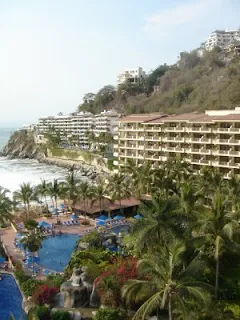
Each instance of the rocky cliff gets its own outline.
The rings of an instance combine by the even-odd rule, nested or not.
[[[6,156],[8,156],[12,158],[41,158],[43,155],[39,147],[35,144],[34,137],[33,133],[25,130],[21,130],[13,133],[8,142],[3,149],[1,155]]]

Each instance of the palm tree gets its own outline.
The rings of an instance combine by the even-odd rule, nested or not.
[[[125,176],[119,173],[117,174],[115,174],[110,177],[108,183],[109,183],[108,187],[108,191],[111,198],[114,201],[118,200],[119,201],[120,209],[121,213],[123,213],[122,202],[121,204],[121,199],[126,197],[130,197],[131,195],[130,189],[129,182]]]
[[[39,196],[43,199],[44,197],[46,209],[48,210],[47,196],[49,193],[49,184],[45,179],[41,179],[41,183],[37,186],[36,191]]]
[[[93,198],[92,203],[96,203],[94,202],[98,201],[100,210],[100,215],[102,212],[103,208],[103,204],[104,196],[106,195],[107,191],[106,185],[102,182],[103,183],[99,183],[97,186],[93,187],[92,192],[93,190],[93,194],[94,200]]]
[[[237,211],[240,209],[240,180],[239,176],[235,175],[233,175],[232,174],[231,179],[228,180],[229,194],[229,199],[231,200],[232,204],[232,211],[236,212]]]
[[[78,190],[79,192],[80,197],[83,202],[84,208],[84,215],[86,219],[86,210],[87,200],[93,196],[93,191],[90,185],[85,181],[85,182],[80,183]]]
[[[75,173],[74,170],[71,170],[67,175],[64,182],[64,188],[66,197],[71,201],[71,211],[75,206],[77,199],[78,201],[79,195],[79,189],[80,179],[77,178]]]
[[[37,200],[36,192],[35,188],[31,186],[31,183],[27,182],[29,183],[24,183],[20,185],[20,189],[14,192],[13,196],[15,200],[21,201],[23,203],[28,217],[30,208],[30,205],[31,201]]]
[[[206,206],[201,218],[197,222],[194,229],[196,233],[193,233],[195,237],[204,241],[204,245],[208,244],[212,249],[212,254],[215,260],[215,297],[218,298],[219,284],[220,257],[230,243],[232,249],[235,244],[233,237],[235,233],[239,232],[239,218],[238,213],[231,211],[231,202],[227,200],[225,196],[220,193],[216,193],[213,198],[212,202],[210,206]]]
[[[176,235],[180,233],[181,227],[181,217],[178,213],[177,210],[179,206],[179,202],[177,198],[173,199],[164,200],[160,198],[155,198],[153,197],[152,201],[140,207],[139,211],[143,217],[142,219],[138,219],[135,223],[133,227],[132,234],[136,248],[138,252],[142,252],[142,250],[151,248],[155,251],[155,245],[163,244],[173,239]]]
[[[148,162],[142,165],[138,166],[135,163],[131,158],[127,162],[126,166],[122,169],[124,173],[130,175],[131,179],[131,183],[133,188],[132,190],[135,195],[139,198],[141,198],[141,196],[145,194],[149,194],[152,190],[153,181],[154,177],[154,171],[151,167],[151,164],[149,163]]]
[[[224,189],[225,185],[225,181],[222,174],[215,168],[213,167],[203,167],[202,171],[201,169],[201,174],[199,178],[199,192],[198,192],[206,201],[209,205],[211,199],[216,192],[220,192]]]
[[[33,274],[34,272],[34,253],[38,251],[41,247],[42,243],[42,236],[39,231],[38,233],[36,230],[31,230],[29,233],[20,240],[23,245],[24,249],[27,250],[25,249],[29,250],[30,253],[31,251],[32,257],[32,262]]]
[[[57,215],[57,222],[59,221],[57,212],[58,208],[58,199],[62,197],[64,195],[64,191],[63,184],[62,182],[58,182],[57,178],[56,180],[55,178],[49,185],[48,192],[55,206],[55,210]]]
[[[194,300],[205,305],[209,302],[210,295],[207,292],[205,284],[197,281],[193,281],[194,277],[199,269],[203,266],[202,262],[199,260],[193,260],[188,266],[183,266],[181,257],[185,250],[185,248],[182,242],[175,241],[170,245],[163,247],[153,254],[138,262],[137,269],[141,280],[130,280],[122,287],[122,295],[126,300],[127,304],[144,302],[134,315],[133,320],[143,320],[147,318],[145,317],[155,311],[157,313],[161,310],[168,309],[168,319],[173,320],[173,314],[181,314],[181,319],[186,319],[188,302],[190,306],[192,300]]]
[[[12,201],[8,198],[7,194],[9,191],[0,187],[0,220],[1,224],[3,224],[7,221],[12,219],[12,215],[11,212],[13,208],[13,204]]]

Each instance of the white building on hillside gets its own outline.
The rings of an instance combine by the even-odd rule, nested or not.
[[[135,84],[139,83],[140,80],[145,78],[146,77],[146,73],[143,69],[142,67],[138,67],[134,69],[126,69],[121,73],[117,76],[117,85],[119,85],[124,83],[127,81],[129,81],[131,83]]]
[[[235,43],[240,42],[240,27],[239,29],[231,30],[217,30],[211,33],[208,37],[205,42],[205,46],[206,50],[210,51],[214,49],[215,47],[219,47],[223,49],[224,49],[230,45]]]
[[[56,116],[48,116],[39,118],[39,120],[36,126],[36,140],[39,144],[45,142],[44,135],[52,128],[53,128],[60,133],[60,136],[63,143],[69,144],[69,141],[74,140],[74,143],[84,148],[88,146],[88,141],[87,132],[94,132],[95,134],[99,134],[102,132],[108,132],[111,134],[113,134],[118,126],[119,115],[114,111],[105,111],[100,114],[94,115],[89,112],[82,112],[65,115],[60,114]]]

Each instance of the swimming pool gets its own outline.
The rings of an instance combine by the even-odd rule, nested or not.
[[[26,319],[25,313],[24,312],[22,308],[22,296],[15,280],[13,276],[7,274],[3,274],[5,275],[2,275],[2,279],[0,282],[0,319],[3,320],[9,320],[11,314],[13,315],[15,320],[19,320]]]
[[[63,234],[52,237],[49,237],[43,240],[42,244],[42,248],[38,251],[39,257],[39,265],[47,269],[53,270],[57,272],[62,272],[69,261],[75,245],[77,240],[79,240],[79,236],[72,234]]]

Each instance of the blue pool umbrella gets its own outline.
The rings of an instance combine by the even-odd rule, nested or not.
[[[0,264],[5,262],[5,258],[0,256]]]
[[[19,239],[23,237],[23,234],[19,233],[17,233],[16,238]]]
[[[38,223],[38,227],[41,228],[41,227],[44,228],[50,228],[53,226],[45,221],[41,221]]]
[[[137,214],[133,217],[136,219],[139,219],[143,218],[141,215]]]
[[[105,225],[106,222],[102,220],[98,220],[96,223],[97,226],[101,226]]]
[[[100,220],[104,220],[104,221],[108,219],[108,217],[104,215],[101,215],[95,219]]]
[[[50,204],[52,205],[47,206],[50,208],[54,208],[54,205]]]
[[[63,204],[59,204],[58,207],[62,209],[63,208],[66,206]]]
[[[71,217],[71,219],[76,219],[74,220],[78,219],[78,216],[76,214],[72,214]]]
[[[57,209],[54,209],[52,212],[53,215],[59,215],[59,213]]]
[[[113,220],[119,220],[124,219],[124,217],[120,215],[118,215],[114,217]]]

